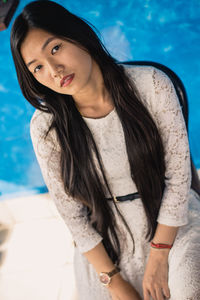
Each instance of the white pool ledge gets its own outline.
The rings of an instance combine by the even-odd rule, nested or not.
[[[28,197],[12,199],[0,202],[0,223],[2,235],[0,237],[4,241],[0,247],[0,251],[1,255],[0,260],[1,264],[0,271],[0,299],[7,300],[64,300],[73,300],[77,299],[75,285],[73,267],[72,261],[73,257],[73,245],[71,236],[64,222],[58,213],[53,203],[48,194],[41,194]],[[8,231],[8,236],[5,235]]]

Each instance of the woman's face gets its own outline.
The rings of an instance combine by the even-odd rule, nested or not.
[[[85,51],[74,44],[56,37],[49,33],[40,29],[31,29],[27,35],[21,46],[21,51],[22,57],[29,70],[33,75],[37,81],[56,92],[64,94],[74,95],[81,91],[88,83],[91,78],[92,68],[93,62],[91,56]]]

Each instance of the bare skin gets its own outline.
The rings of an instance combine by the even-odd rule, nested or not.
[[[111,284],[112,285],[108,288],[112,297],[113,300],[142,300],[142,299],[135,289],[134,289],[132,285],[126,281],[119,275],[118,279],[116,274],[116,278],[113,278],[113,285]]]
[[[151,300],[150,296],[155,300],[164,300],[170,297],[170,290],[168,284],[168,258],[170,250],[168,249],[155,249],[151,248],[145,270],[143,281],[143,288],[144,300]],[[158,223],[156,231],[153,240],[154,243],[173,244],[176,237],[178,231],[178,227],[168,226]]]
[[[107,288],[112,296],[112,300],[141,300],[140,296],[139,295],[135,289],[131,284],[124,280],[120,273],[118,273],[113,276],[110,284]],[[109,272],[115,268],[115,266],[112,261],[108,255],[102,242],[100,242],[96,247],[85,253],[84,254],[89,261],[94,267],[98,274],[103,271],[104,272]]]

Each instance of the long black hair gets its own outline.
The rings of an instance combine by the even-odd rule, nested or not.
[[[54,35],[70,41],[86,49],[99,66],[102,73],[105,86],[114,102],[115,107],[123,128],[132,179],[136,185],[142,200],[148,223],[148,230],[146,238],[152,239],[156,229],[157,219],[165,184],[165,167],[163,143],[156,125],[147,109],[142,102],[136,86],[126,73],[124,66],[111,56],[99,38],[94,26],[87,21],[71,13],[60,5],[52,1],[43,0],[29,3],[15,21],[12,27],[11,36],[11,49],[16,69],[18,80],[24,97],[37,109],[53,115],[53,120],[47,133],[53,128],[55,129],[61,149],[60,160],[61,174],[66,192],[85,205],[88,211],[88,220],[96,230],[103,238],[103,243],[110,257],[114,263],[119,263],[121,253],[117,230],[115,218],[112,210],[105,198],[106,188],[112,198],[112,193],[105,175],[104,168],[101,158],[92,135],[86,123],[79,112],[71,95],[65,95],[57,93],[38,82],[25,65],[20,52],[20,48],[30,28],[40,28]],[[129,227],[120,211],[114,203],[116,209],[123,221],[134,243],[134,239]],[[97,159],[101,173],[100,175],[95,164],[93,154]]]

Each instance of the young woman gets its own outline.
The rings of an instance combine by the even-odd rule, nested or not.
[[[178,99],[172,83],[164,73],[153,67],[126,67],[118,62],[109,54],[88,22],[76,16],[61,6],[51,1],[36,1],[27,5],[14,22],[11,34],[11,47],[19,82],[23,95],[36,109],[31,120],[31,136],[34,148],[44,179],[57,208],[70,230],[75,242],[74,261],[77,289],[81,300],[140,300],[163,300],[167,298],[173,300],[200,300],[200,217],[200,207],[199,196],[191,187],[190,157],[187,132]]]

